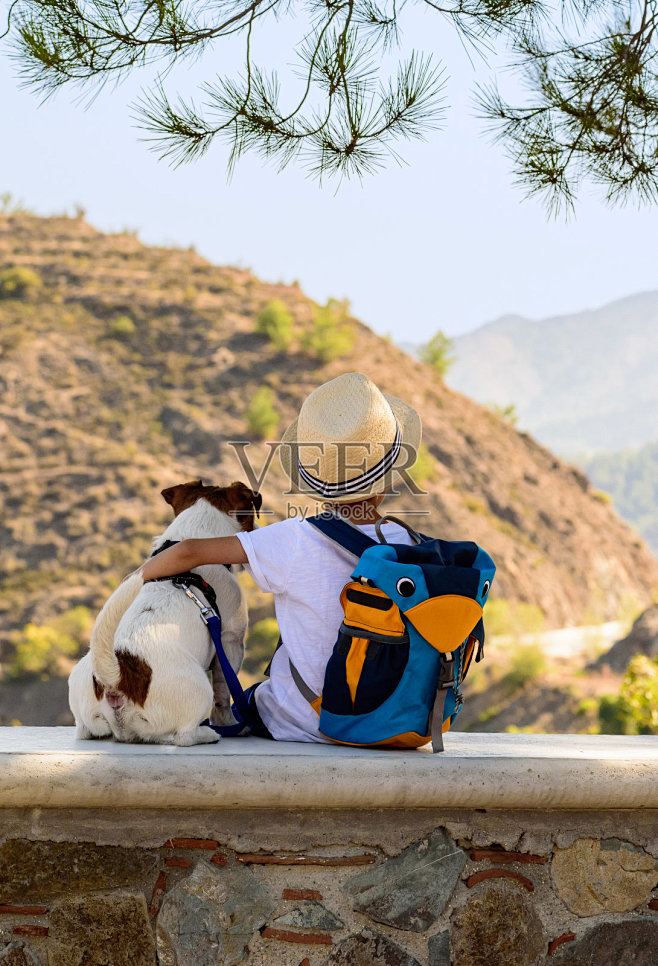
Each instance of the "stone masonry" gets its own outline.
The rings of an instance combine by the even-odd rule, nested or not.
[[[246,813],[226,811],[193,813],[80,810],[81,814],[53,810],[31,815],[12,810],[1,811],[4,840],[0,844],[0,966],[233,966],[240,963],[279,966],[571,966],[628,963],[654,966],[658,960],[658,817],[654,811],[644,815],[572,813],[560,817],[528,813],[403,811],[382,813],[317,812],[312,816],[264,809]]]

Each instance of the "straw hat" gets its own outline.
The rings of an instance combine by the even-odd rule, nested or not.
[[[390,490],[394,468],[408,468],[415,460],[421,437],[421,419],[412,407],[393,396],[383,394],[369,378],[361,373],[351,372],[342,375],[322,385],[312,392],[302,405],[299,416],[283,434],[279,451],[280,463],[298,492],[332,503],[349,503]]]

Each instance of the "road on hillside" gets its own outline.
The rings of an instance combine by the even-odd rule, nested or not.
[[[539,646],[547,656],[555,658],[586,657],[593,659],[610,648],[613,644],[624,637],[627,632],[627,623],[620,621],[615,621],[595,625],[571,627],[518,636],[512,635],[493,635],[489,639],[494,648],[508,649],[519,644]]]

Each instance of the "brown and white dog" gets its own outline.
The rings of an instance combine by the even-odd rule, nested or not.
[[[122,742],[150,742],[185,746],[218,741],[218,735],[210,728],[199,724],[211,712],[213,724],[233,724],[230,694],[221,671],[210,635],[195,603],[169,581],[144,583],[138,571],[126,578],[103,606],[92,631],[90,650],[72,670],[69,680],[69,703],[76,722],[76,736],[82,739],[111,736]],[[152,542],[154,552],[167,540],[229,536],[241,530],[251,531],[263,498],[239,481],[224,487],[205,485],[199,480],[164,489],[161,496],[173,507],[175,518],[166,531]],[[195,570],[214,588],[222,621],[222,642],[231,666],[238,671],[242,661],[247,623],[247,611],[245,597],[233,571],[241,569],[208,564]],[[207,670],[212,669],[213,685],[208,681]]]

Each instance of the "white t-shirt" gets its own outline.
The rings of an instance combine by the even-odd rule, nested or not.
[[[301,518],[292,518],[249,532],[237,533],[249,562],[245,567],[261,590],[273,594],[276,615],[283,643],[274,656],[269,677],[256,689],[255,698],[260,717],[275,739],[317,742],[328,741],[318,731],[318,715],[302,695],[292,677],[289,664],[290,659],[305,682],[314,693],[321,695],[325,668],[334,646],[343,617],[340,593],[356,564],[357,559]],[[388,543],[412,544],[406,529],[394,523],[384,523],[381,529]],[[374,523],[357,528],[377,541]]]

